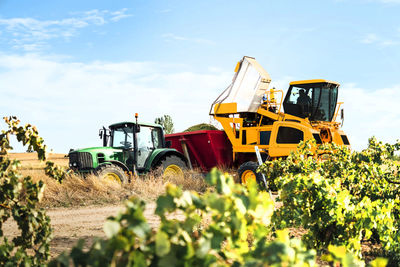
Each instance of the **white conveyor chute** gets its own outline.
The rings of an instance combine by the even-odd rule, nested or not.
[[[214,106],[217,105],[217,111],[218,109],[218,104],[223,103],[236,103],[237,107],[237,112],[256,112],[261,104],[263,95],[264,95],[271,81],[270,76],[254,58],[245,56],[238,64],[235,70],[236,72],[231,85],[215,100],[211,108],[210,115],[214,113]]]

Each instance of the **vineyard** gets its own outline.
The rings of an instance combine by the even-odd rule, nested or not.
[[[0,236],[0,263],[4,266],[220,266],[366,266],[398,266],[400,262],[400,232],[399,163],[393,159],[400,147],[400,143],[388,145],[371,138],[367,149],[357,153],[333,144],[317,146],[313,141],[301,143],[299,149],[285,158],[266,162],[258,169],[266,176],[270,189],[277,192],[279,205],[272,200],[259,181],[243,186],[235,182],[232,175],[213,169],[203,181],[201,176],[191,178],[190,183],[180,180],[162,183],[162,190],[156,200],[154,213],[159,219],[158,228],[151,225],[144,215],[147,199],[139,194],[133,194],[135,186],[153,183],[149,187],[153,188],[162,178],[149,181],[139,178],[130,184],[122,186],[111,185],[104,191],[123,190],[125,197],[115,198],[116,203],[127,197],[124,211],[108,219],[104,225],[105,238],[99,238],[88,246],[83,239],[70,249],[57,256],[50,257],[50,243],[52,236],[51,222],[42,203],[46,191],[45,187],[53,183],[62,186],[77,184],[99,185],[95,176],[80,182],[62,167],[50,161],[43,164],[47,178],[37,179],[22,175],[20,161],[9,159],[10,136],[13,135],[29,149],[37,152],[39,160],[46,161],[46,147],[36,128],[30,125],[21,126],[16,117],[4,118],[9,128],[0,133]],[[15,220],[21,234],[8,240],[2,228],[7,220]],[[293,236],[294,229],[298,229],[304,234]]]

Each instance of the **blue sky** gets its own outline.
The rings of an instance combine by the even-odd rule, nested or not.
[[[338,98],[345,101],[345,122],[344,127],[354,148],[359,149],[365,147],[368,137],[375,135],[384,141],[393,142],[400,136],[400,33],[400,0],[251,1],[36,1],[0,1],[0,116],[16,115],[24,122],[35,124],[51,149],[64,154],[71,148],[99,145],[97,130],[104,125],[132,118],[137,111],[142,121],[154,121],[154,117],[171,114],[178,132],[199,122],[209,122],[208,111],[211,103],[230,82],[236,62],[245,55],[255,57],[270,74],[274,85],[285,90],[291,80],[323,78],[342,83]]]

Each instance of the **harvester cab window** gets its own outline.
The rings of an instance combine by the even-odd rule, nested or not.
[[[313,98],[313,108],[311,116],[311,121],[331,121],[334,115],[336,107],[337,101],[338,86],[333,84],[323,84],[325,85],[313,88],[314,93]]]
[[[285,127],[281,126],[283,127],[279,127],[276,143],[281,144],[297,144],[304,140],[304,135],[303,131],[300,130],[295,128],[287,127]]]
[[[334,114],[337,102],[338,85],[331,83],[311,83],[305,84],[291,85],[283,104],[286,113],[299,117],[304,118],[308,117],[312,121],[331,121]]]

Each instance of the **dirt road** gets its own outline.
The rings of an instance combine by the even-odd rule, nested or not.
[[[104,238],[105,236],[103,229],[103,225],[108,217],[117,215],[119,211],[123,211],[124,205],[92,206],[50,209],[46,211],[47,215],[51,217],[51,223],[53,231],[53,238],[51,242],[51,256],[54,257],[58,256],[62,252],[71,249],[77,242],[80,238],[86,240],[86,247],[89,247],[93,242],[96,237]],[[160,223],[159,217],[153,213],[156,207],[155,202],[148,202],[144,214],[151,227],[156,228]],[[10,220],[8,220],[3,226],[3,230],[8,239],[18,235],[19,231],[15,222]],[[179,219],[184,217],[182,215],[178,214],[171,215]]]
[[[62,251],[68,250],[76,244],[79,239],[85,239],[88,245],[92,243],[95,237],[105,237],[103,229],[103,225],[108,217],[117,215],[119,211],[123,210],[123,205],[110,205],[108,206],[91,206],[83,207],[63,208],[51,209],[47,211],[47,215],[51,217],[51,223],[53,230],[53,238],[51,242],[51,253],[52,257],[59,255]],[[160,222],[158,216],[154,215],[155,203],[154,202],[146,204],[145,216],[152,227],[157,227]],[[17,236],[19,230],[15,222],[8,220],[3,227],[4,232],[7,237]]]

